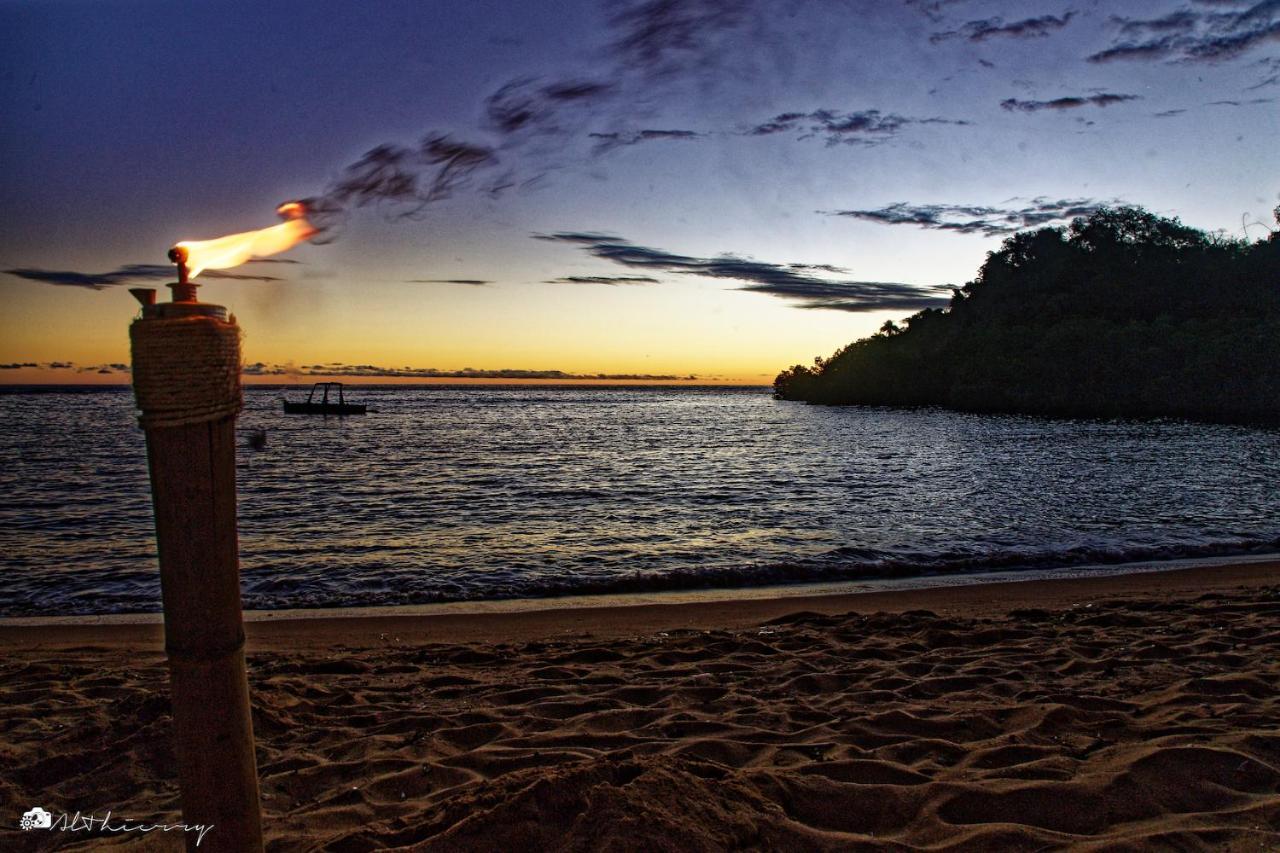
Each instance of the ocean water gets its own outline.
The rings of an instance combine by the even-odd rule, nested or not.
[[[280,389],[249,388],[238,456],[241,561],[245,607],[259,609],[383,605],[860,579],[1003,569],[1031,569],[1280,551],[1280,430],[1173,422],[1066,421],[915,410],[817,407],[777,401],[761,388],[506,388],[474,387],[352,387],[350,396],[373,409],[367,416],[341,419],[283,415]],[[144,445],[127,388],[87,393],[0,393],[0,615],[59,615],[159,611],[159,586]],[[267,431],[266,449],[252,450],[246,438],[256,428]]]

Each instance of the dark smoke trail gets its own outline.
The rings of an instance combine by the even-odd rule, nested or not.
[[[416,148],[387,144],[375,147],[345,169],[340,177],[323,195],[300,200],[307,210],[307,218],[319,231],[313,242],[324,243],[336,239],[343,219],[348,211],[387,202],[402,207],[399,217],[414,217],[429,205],[447,198],[470,182],[475,172],[495,167],[499,161],[494,149],[482,146],[457,142],[440,133],[427,134]]]
[[[391,143],[376,146],[350,165],[320,195],[298,200],[306,206],[308,219],[319,231],[311,242],[324,243],[336,240],[349,213],[370,206],[391,205],[396,218],[416,218],[428,207],[467,188],[496,198],[514,187],[528,185],[559,166],[571,153],[570,142],[579,137],[586,139],[585,124],[612,104],[623,123],[644,98],[653,98],[664,81],[711,72],[732,52],[724,37],[764,14],[764,0],[632,0],[609,12],[608,23],[615,33],[607,48],[607,72],[592,80],[573,75],[549,82],[533,78],[514,79],[490,94],[484,101],[485,128],[494,139],[488,142],[462,141],[445,132],[431,131],[414,147]],[[598,146],[591,153],[597,156],[617,146]]]

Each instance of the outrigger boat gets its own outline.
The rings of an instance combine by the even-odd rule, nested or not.
[[[283,401],[284,413],[289,414],[355,415],[367,413],[367,407],[362,404],[347,404],[344,399],[342,382],[321,382],[314,384],[306,402],[291,402],[287,400]],[[337,402],[330,402],[330,390],[336,388]],[[314,399],[318,389],[323,389],[322,399],[318,401]]]

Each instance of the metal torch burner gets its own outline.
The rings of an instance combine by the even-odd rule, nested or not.
[[[147,319],[164,319],[197,316],[213,317],[224,321],[228,319],[227,309],[222,306],[198,301],[196,290],[199,285],[190,279],[187,264],[189,251],[180,245],[169,249],[168,257],[177,267],[178,281],[167,285],[172,290],[172,301],[167,303],[156,303],[154,288],[136,288],[129,290],[143,307],[142,316]]]

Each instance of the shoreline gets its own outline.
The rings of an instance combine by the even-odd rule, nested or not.
[[[954,569],[930,569],[902,575],[890,573],[840,580],[800,580],[751,583],[735,586],[679,586],[611,592],[583,592],[522,597],[477,598],[406,604],[340,604],[276,608],[244,608],[244,622],[412,616],[474,615],[704,603],[907,592],[917,590],[1069,579],[1082,579],[1275,562],[1280,563],[1280,550],[1232,552],[1212,555],[1138,559],[1116,562],[1074,563],[1016,568]],[[0,614],[0,629],[66,626],[163,624],[163,612],[159,610],[71,614],[60,615]]]
[[[944,572],[896,577],[878,577],[840,581],[805,581],[789,583],[683,589],[660,589],[643,592],[593,593],[524,598],[472,599],[421,604],[245,609],[242,614],[245,622],[409,616],[472,615],[704,603],[724,603],[743,600],[824,597],[834,595],[867,594],[1054,580],[1079,579],[1272,562],[1280,563],[1280,552],[1270,553],[1057,566],[1045,568],[1006,569],[972,572]],[[97,625],[162,624],[163,614],[159,611],[138,613],[76,614],[61,616],[0,616],[0,627],[31,627],[92,624]]]
[[[872,587],[871,582],[715,590],[623,596],[583,596],[560,599],[530,599],[330,610],[245,611],[245,629],[248,651],[341,646],[372,647],[386,645],[389,638],[408,643],[448,643],[526,641],[558,637],[624,638],[678,629],[730,630],[747,628],[797,612],[831,614],[928,610],[947,616],[988,617],[1025,607],[1066,608],[1095,598],[1150,594],[1194,594],[1280,582],[1280,557],[1269,555],[1229,560],[1210,559],[1057,570],[1055,577],[1009,578],[1014,572],[909,579],[938,581],[929,586],[860,588],[844,591],[830,587]],[[0,618],[0,649],[122,648],[162,650],[162,614],[129,614],[114,616]]]

